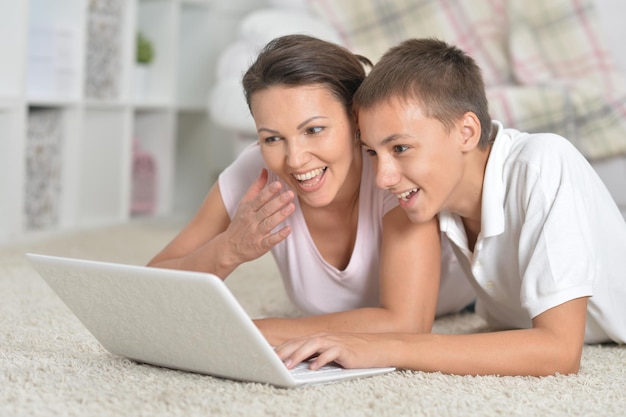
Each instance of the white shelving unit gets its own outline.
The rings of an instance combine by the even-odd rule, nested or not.
[[[219,171],[228,161],[211,154],[212,139],[221,133],[209,124],[205,106],[206,96],[213,80],[213,62],[223,45],[228,41],[243,10],[229,10],[216,6],[221,0],[22,0],[0,2],[0,245],[33,235],[83,227],[92,227],[131,220],[134,145],[151,156],[156,165],[154,210],[145,215],[169,215],[175,210],[192,212],[202,199]],[[155,55],[142,93],[137,92],[135,69],[136,35],[140,31],[154,43]],[[222,161],[222,166],[211,166],[217,159]]]

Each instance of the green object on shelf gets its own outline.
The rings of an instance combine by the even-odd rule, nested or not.
[[[138,32],[137,37],[136,62],[142,64],[149,64],[153,61],[154,57],[154,49],[151,41],[147,38],[140,32]]]

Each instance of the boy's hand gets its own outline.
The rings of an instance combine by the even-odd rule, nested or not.
[[[338,334],[321,333],[315,335],[292,339],[284,343],[274,350],[289,369],[312,357],[310,369],[316,370],[329,363],[334,362],[345,368],[389,367],[388,362],[389,353],[383,345],[386,336],[377,334],[364,334],[348,333]]]
[[[267,185],[268,177],[268,171],[263,169],[257,179],[250,187],[242,199],[236,212],[228,228],[225,232],[233,254],[237,259],[241,263],[256,259],[266,253],[274,246],[286,238],[290,234],[291,230],[287,225],[273,233],[274,228],[287,218],[294,211],[295,207],[293,203],[294,193],[290,191],[281,192],[282,186],[278,181]]]

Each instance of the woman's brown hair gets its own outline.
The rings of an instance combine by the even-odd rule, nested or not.
[[[261,51],[255,61],[246,72],[242,80],[245,97],[249,108],[253,94],[274,86],[285,86],[292,87],[317,84],[324,85],[339,100],[343,103],[348,114],[352,114],[352,100],[354,94],[365,78],[366,73],[363,65],[373,65],[367,58],[354,54],[347,49],[339,45],[306,35],[295,34],[276,38],[268,43]]]

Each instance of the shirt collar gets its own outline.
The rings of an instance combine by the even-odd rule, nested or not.
[[[497,133],[491,148],[483,181],[481,216],[481,230],[480,234],[483,238],[501,234],[504,230],[504,201],[505,189],[503,177],[504,165],[511,148],[511,140],[505,133],[501,122],[493,120],[492,124]],[[453,240],[458,242],[461,238],[466,239],[462,221],[458,215],[445,210],[439,213],[439,220],[440,230],[445,233]]]
[[[504,232],[504,206],[505,188],[503,176],[504,169],[504,165],[510,152],[511,144],[510,138],[505,134],[502,124],[497,121],[492,121],[493,129],[497,129],[497,134],[492,145],[488,159],[483,182],[481,217],[481,233],[483,237],[495,236]]]

